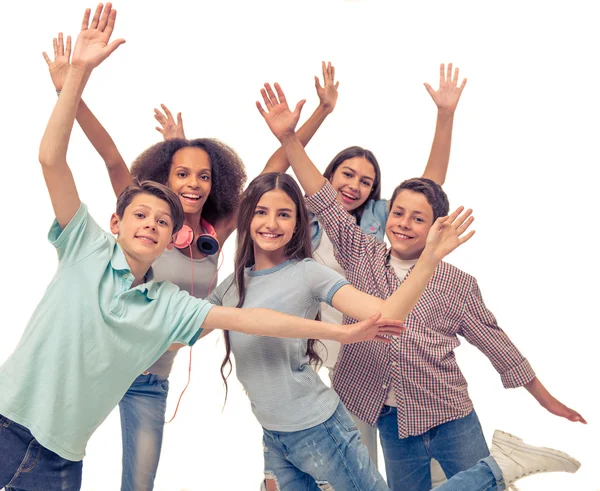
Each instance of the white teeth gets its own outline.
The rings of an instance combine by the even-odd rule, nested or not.
[[[410,239],[411,237],[405,235],[400,233],[395,233],[393,234],[402,239]]]
[[[261,235],[267,238],[277,238],[278,236],[278,234],[272,234],[262,233],[259,235]]]
[[[185,198],[192,199],[199,199],[200,197],[199,195],[189,194],[183,194],[181,195]]]

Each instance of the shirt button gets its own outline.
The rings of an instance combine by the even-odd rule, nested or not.
[[[383,384],[383,388],[386,389],[387,388],[387,384]]]
[[[124,276],[125,279],[128,279],[129,278],[129,274],[127,273],[125,273]]]
[[[397,366],[397,362],[394,361],[392,362],[391,363],[392,366]]]

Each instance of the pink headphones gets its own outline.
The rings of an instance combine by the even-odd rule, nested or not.
[[[219,251],[220,247],[214,227],[204,219],[201,217],[201,227],[208,233],[200,234],[197,240],[197,245],[199,250],[206,255],[213,255]],[[182,229],[177,234],[175,238],[174,245],[179,249],[183,249],[191,245],[194,239],[194,234],[192,229],[188,225],[183,225]]]

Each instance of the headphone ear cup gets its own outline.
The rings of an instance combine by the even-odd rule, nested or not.
[[[183,225],[182,229],[176,234],[174,241],[174,246],[179,249],[182,249],[187,247],[192,243],[193,239],[193,231],[188,225]]]
[[[208,255],[213,255],[219,251],[219,243],[217,239],[211,235],[207,234],[201,234],[197,240],[197,244],[198,248],[203,254]]]

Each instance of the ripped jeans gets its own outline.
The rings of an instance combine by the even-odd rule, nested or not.
[[[385,482],[370,459],[367,449],[362,443],[356,426],[341,401],[334,414],[326,421],[314,427],[294,432],[280,432],[264,429],[263,442],[264,446],[265,478],[274,480],[279,491],[390,491]]]

